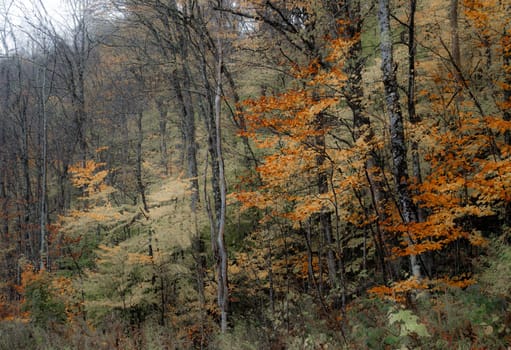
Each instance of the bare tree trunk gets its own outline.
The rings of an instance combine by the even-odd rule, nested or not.
[[[503,103],[505,107],[503,115],[503,119],[507,121],[511,121],[511,107],[510,109],[511,101],[511,36],[508,35],[506,39],[507,46],[504,47],[503,52],[503,72],[505,72],[505,87],[503,95]],[[507,130],[505,133],[505,141],[507,145],[511,145],[511,131]]]
[[[418,122],[417,117],[418,117],[415,110],[415,55],[416,51],[415,34],[415,22],[416,4],[416,0],[410,0],[410,11],[408,25],[408,40],[407,44],[408,48],[408,82],[407,95],[408,99],[407,103],[409,118],[412,123]]]
[[[324,206],[318,216],[321,232],[327,244],[327,260],[329,280],[334,289],[338,289],[340,287],[337,268],[337,263],[334,248],[333,230],[332,221],[332,210]],[[324,166],[325,160],[326,145],[324,133],[315,137],[315,145],[317,153],[316,158],[316,167],[321,170]],[[317,178],[317,188],[320,195],[329,193],[328,179],[328,175],[325,169],[318,171]],[[322,131],[325,125],[325,116],[320,113],[316,118],[316,127],[318,131]]]
[[[511,121],[511,54],[511,35],[509,35],[502,41],[506,44],[503,49],[503,67],[502,71],[506,72],[504,77],[505,87],[503,93],[503,106],[504,104],[503,119],[506,121]],[[508,226],[511,225],[511,203],[508,203],[505,208],[506,218],[506,222]],[[511,130],[506,130],[504,134],[504,140],[506,145],[511,145]],[[507,9],[511,11],[511,5],[508,5]],[[509,27],[507,27],[507,32],[509,31]]]
[[[461,56],[459,36],[458,21],[458,0],[450,0],[449,9],[449,21],[451,29],[451,44],[452,58],[457,67],[461,67]],[[457,81],[461,82],[462,77],[456,72],[457,76],[456,77]]]
[[[88,122],[86,109],[85,84],[85,71],[89,53],[89,48],[90,40],[88,36],[88,21],[90,20],[87,15],[88,7],[90,5],[88,1],[73,0],[72,6],[74,11],[73,15],[73,19],[75,26],[72,45],[73,45],[72,51],[74,67],[70,67],[76,70],[74,79],[75,83],[73,90],[74,103],[76,108],[76,114],[78,133],[78,140],[84,163],[88,156],[88,150],[87,137],[86,133],[87,129],[86,123]]]
[[[161,165],[164,170],[164,175],[169,175],[168,157],[167,138],[167,120],[168,108],[163,98],[157,98],[156,102],[159,115],[160,152],[160,161]]]
[[[20,56],[17,60],[19,90],[17,98],[17,111],[21,136],[20,145],[21,174],[20,179],[22,179],[24,186],[20,189],[20,193],[23,193],[23,220],[20,222],[21,226],[20,228],[24,235],[25,253],[31,261],[37,261],[36,256],[37,249],[34,244],[35,243],[31,226],[32,213],[33,209],[32,202],[32,184],[30,174],[29,144],[30,126],[28,116],[28,95],[24,91],[23,76],[23,69]]]
[[[183,75],[181,82],[181,95],[185,114],[182,119],[185,138],[185,150],[187,165],[187,175],[190,179],[192,192],[191,197],[191,203],[192,211],[195,212],[199,199],[199,185],[197,159],[196,152],[197,152],[196,137],[195,114],[194,102],[191,91],[191,83],[193,79],[190,69],[189,41],[190,30],[183,22],[182,25],[176,29],[176,34],[179,46],[174,53],[175,57],[179,58]],[[179,9],[177,4],[174,0],[171,7],[175,9]],[[183,14],[188,15],[188,9],[183,9]],[[179,22],[181,20],[176,17]]]
[[[199,189],[198,172],[196,151],[196,138],[195,113],[191,93],[190,82],[192,78],[188,68],[184,67],[185,76],[184,79],[183,91],[185,107],[187,113],[183,123],[186,137],[185,148],[187,163],[187,175],[190,179],[192,192],[191,197],[192,208],[195,212],[199,197]]]
[[[200,315],[201,339],[201,350],[204,346],[206,333],[205,317],[206,319],[206,308],[205,285],[205,278],[207,269],[206,254],[205,245],[203,240],[196,226],[196,231],[194,236],[192,239],[192,253],[194,258],[195,264],[195,271],[197,290],[199,299],[200,309],[199,311]],[[193,218],[197,221],[197,217]]]
[[[351,110],[353,118],[353,138],[355,141],[364,136],[366,143],[370,143],[374,136],[370,119],[364,109],[363,101],[362,72],[365,65],[365,59],[362,53],[362,17],[359,0],[345,0],[339,2],[338,17],[342,18],[341,25],[341,33],[346,40],[353,42],[349,50],[344,69],[348,78],[345,87],[342,89],[348,105]],[[381,232],[381,223],[385,220],[384,209],[385,194],[384,185],[380,179],[381,171],[376,153],[373,149],[368,157],[365,165],[372,207],[377,216],[376,229],[376,234],[372,234],[381,265],[383,281],[386,281],[385,249],[383,249],[384,244]]]
[[[224,236],[226,215],[226,185],[224,169],[224,161],[222,148],[221,131],[221,108],[222,86],[222,64],[223,60],[222,43],[219,37],[217,51],[218,56],[217,69],[217,86],[215,98],[215,118],[216,140],[216,144],[218,159],[218,164],[220,187],[221,206],[220,219],[218,223],[217,242],[220,261],[218,265],[218,302],[221,312],[221,331],[226,333],[227,327],[228,307],[229,297],[227,267],[227,250],[225,244]]]
[[[136,156],[136,173],[137,185],[139,193],[140,194],[144,210],[148,212],[149,210],[146,199],[145,190],[145,185],[143,181],[142,170],[142,153],[143,131],[142,122],[143,116],[143,112],[139,111],[137,114],[137,133]]]
[[[87,116],[85,107],[84,78],[84,67],[82,67],[80,63],[77,68],[78,70],[77,86],[74,87],[75,91],[73,93],[73,101],[77,132],[78,137],[77,138],[83,163],[84,164],[88,157],[88,149],[86,133],[86,128]]]
[[[271,316],[273,316],[275,312],[275,297],[274,288],[273,271],[273,267],[272,258],[273,260],[272,246],[271,239],[268,239],[268,243],[267,264],[268,273],[269,291],[269,297],[271,313]]]
[[[46,228],[47,207],[46,198],[47,176],[47,124],[46,101],[46,69],[43,67],[42,76],[41,93],[40,97],[41,101],[42,129],[42,144],[41,167],[41,182],[40,205],[40,268],[42,271],[45,267],[45,261],[48,268],[49,268],[47,251]]]
[[[0,201],[2,208],[2,210],[0,214],[0,218],[2,218],[2,233],[6,236],[4,237],[8,237],[9,233],[9,199],[6,192],[6,185],[4,176],[2,175],[0,179]],[[6,165],[2,164],[2,168]]]
[[[221,38],[217,39],[215,52],[214,48],[209,48],[217,55],[216,74],[213,78],[216,82],[216,89],[210,82],[207,59],[208,51],[208,45],[214,43],[206,25],[200,21],[198,25],[200,38],[198,43],[199,49],[197,53],[204,92],[199,104],[204,120],[207,136],[208,154],[211,158],[211,177],[213,197],[213,209],[211,206],[206,185],[208,159],[206,159],[206,169],[204,175],[204,191],[206,208],[210,224],[211,247],[217,276],[217,301],[221,316],[221,331],[226,332],[228,323],[228,301],[229,297],[227,267],[227,253],[224,240],[226,213],[226,188],[221,133],[221,101],[222,95],[223,55]],[[199,14],[198,21],[204,20]]]
[[[417,2],[416,0],[410,0],[410,11],[408,25],[408,82],[407,95],[408,99],[407,104],[409,120],[411,124],[417,124],[421,122],[421,117],[416,113],[415,86],[416,70],[415,72],[416,54],[415,27],[415,18]],[[412,169],[413,181],[416,183],[422,183],[422,173],[420,164],[419,149],[419,143],[414,140],[411,145],[412,161]],[[423,221],[425,216],[424,211],[417,207],[417,217],[418,221]]]
[[[228,66],[224,64],[223,67],[223,71],[228,83],[233,97],[235,108],[234,115],[233,119],[237,127],[241,131],[246,131],[246,123],[245,118],[240,107],[240,102],[241,100],[237,90],[237,87]],[[241,138],[247,153],[246,158],[246,166],[249,167],[251,162],[254,167],[258,167],[258,160],[246,135],[242,135]]]
[[[396,67],[393,58],[393,48],[390,25],[390,17],[389,0],[379,0],[379,7],[378,18],[380,30],[380,45],[382,57],[382,70],[387,112],[389,114],[390,124],[391,151],[393,162],[393,172],[396,192],[398,197],[397,203],[404,222],[407,223],[416,222],[417,218],[414,204],[408,187],[409,183],[409,178],[407,166],[407,153],[403,119],[401,108],[399,101],[398,86],[396,75]],[[421,278],[421,269],[416,255],[410,255],[411,273],[417,278]],[[411,239],[407,237],[408,244],[413,245]]]
[[[407,92],[408,102],[407,104],[409,119],[412,124],[416,124],[421,121],[419,116],[417,115],[415,107],[415,59],[416,50],[415,33],[415,24],[416,0],[410,0],[410,10],[408,26],[408,86]],[[414,181],[420,183],[422,179],[418,149],[418,141],[412,141],[412,161]],[[421,215],[419,210],[419,220]]]
[[[212,40],[209,35],[207,27],[205,25],[201,25],[201,39],[199,43],[200,49],[200,69],[202,78],[202,82],[204,85],[205,97],[201,99],[201,103],[200,105],[203,113],[204,121],[207,133],[208,152],[211,158],[211,172],[212,178],[211,178],[213,194],[213,202],[215,215],[214,219],[215,223],[219,221],[221,209],[221,202],[219,172],[219,166],[217,148],[216,144],[217,140],[215,106],[215,101],[214,90],[208,76],[208,65],[206,57],[207,55],[205,42]],[[213,254],[217,254],[216,249]]]
[[[184,147],[184,156],[186,159],[186,166],[187,176],[190,180],[190,187],[192,191],[191,202],[192,211],[196,212],[196,208],[198,201],[198,175],[196,153],[195,130],[195,117],[190,92],[185,90],[179,83],[179,77],[176,71],[174,71],[171,78],[173,83],[177,101],[176,101],[180,109],[181,123]]]

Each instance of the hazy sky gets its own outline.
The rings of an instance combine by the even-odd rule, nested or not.
[[[43,5],[45,10],[51,18],[58,21],[62,21],[67,10],[67,5],[65,4],[65,0],[0,0],[0,19],[7,11],[11,21],[16,24],[19,25],[23,23],[25,18],[34,18],[38,12],[45,13],[42,9],[41,4]]]
[[[69,13],[65,0],[0,0],[0,36],[2,40],[0,47],[0,57],[14,49],[14,37],[19,45],[23,46],[25,39],[25,31],[33,31],[33,25],[39,23],[38,17],[49,17],[53,23],[57,28],[66,21],[66,13]],[[44,7],[45,11],[41,9],[41,3]],[[32,26],[27,24],[27,22],[32,23]],[[7,14],[8,21],[5,20]]]

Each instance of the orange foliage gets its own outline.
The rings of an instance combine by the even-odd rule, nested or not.
[[[367,209],[372,207],[364,203],[370,188],[368,174],[375,181],[387,182],[387,175],[383,170],[368,169],[367,161],[372,154],[384,148],[384,137],[379,138],[368,130],[353,142],[339,145],[339,125],[329,121],[324,115],[334,115],[342,108],[342,89],[347,79],[343,71],[343,60],[352,43],[339,39],[332,41],[327,61],[333,65],[327,70],[314,59],[303,67],[293,66],[291,72],[294,77],[294,88],[278,94],[244,101],[246,128],[242,135],[252,140],[264,155],[262,164],[256,169],[261,180],[256,189],[238,191],[231,196],[239,201],[242,209],[255,208],[266,211],[265,221],[270,217],[277,217],[298,227],[306,220],[324,210],[335,210],[341,220],[359,228],[371,226],[381,228],[384,235],[382,244],[386,245],[396,236],[399,243],[396,247],[384,247],[395,258],[443,250],[462,238],[475,246],[484,246],[486,241],[480,232],[466,224],[472,218],[482,218],[501,213],[511,200],[511,147],[504,142],[503,135],[511,131],[511,121],[505,119],[495,111],[508,109],[510,101],[499,100],[491,113],[485,113],[467,87],[455,78],[455,71],[445,71],[428,61],[424,67],[437,69],[426,74],[429,86],[419,90],[418,96],[422,102],[421,108],[431,115],[420,123],[406,126],[409,140],[419,143],[419,154],[424,156],[424,167],[427,173],[422,182],[412,186],[415,204],[425,213],[423,222],[404,223],[395,201],[389,200],[374,206],[385,205],[383,215]],[[475,0],[464,0],[465,16],[473,26],[478,38],[486,38],[494,50],[500,45],[500,52],[511,52],[510,30],[489,31],[488,28],[503,28],[510,22],[505,16],[495,16],[503,2]],[[374,287],[372,293],[398,299],[411,290],[425,289],[435,284],[445,283],[452,286],[465,287],[470,280],[445,279],[436,281],[405,280],[388,287]],[[322,194],[314,186],[318,181],[318,174],[329,174],[328,192]],[[303,256],[298,253],[286,263],[299,265],[301,274],[305,275]],[[503,90],[510,90],[511,83],[499,77],[498,86]],[[241,265],[232,268],[243,272]],[[494,17],[499,17],[498,23],[492,21]],[[453,102],[459,93],[460,99]]]
[[[419,281],[413,277],[406,280],[395,282],[389,287],[380,285],[373,287],[368,290],[369,293],[377,297],[400,303],[405,303],[408,295],[411,293],[415,293],[426,290],[435,291],[444,290],[448,288],[465,288],[475,283],[475,280],[466,276],[451,277],[446,277],[435,279],[423,279]]]
[[[413,277],[406,280],[400,281],[393,283],[390,287],[384,286],[376,286],[368,290],[369,293],[379,297],[401,303],[405,303],[407,294],[413,291],[424,290],[428,288],[428,284],[423,280],[420,281]]]
[[[25,291],[28,286],[33,283],[40,281],[45,278],[45,270],[36,270],[32,264],[26,264],[23,268],[21,275],[21,284],[15,286],[16,291],[20,294],[21,298],[19,306],[22,306],[25,302]],[[26,311],[22,312],[20,308],[17,308],[14,313],[10,313],[12,314],[7,318],[11,320],[15,319],[19,320],[23,322],[29,322],[30,318],[30,312]]]
[[[26,264],[23,269],[22,273],[21,274],[21,284],[16,286],[16,288],[17,292],[21,295],[23,295],[27,286],[32,283],[40,280],[43,276],[44,270],[36,270],[33,265],[29,264]]]
[[[102,191],[106,189],[107,185],[103,182],[108,174],[108,170],[101,170],[99,169],[105,165],[105,163],[99,163],[92,160],[87,160],[84,164],[80,162],[76,164],[69,167],[69,171],[72,175],[71,179],[72,183],[75,187],[83,189],[85,194],[89,196]]]
[[[342,40],[332,41],[331,54],[328,60],[333,62],[332,68],[327,70],[321,67],[317,59],[313,59],[305,67],[293,66],[291,72],[295,78],[295,88],[272,96],[263,96],[244,101],[246,128],[241,135],[252,139],[257,147],[267,152],[261,165],[256,169],[262,182],[256,191],[238,191],[231,196],[242,204],[242,209],[253,207],[260,209],[267,209],[270,215],[285,218],[296,224],[319,212],[324,208],[332,206],[332,194],[319,194],[311,188],[310,184],[316,182],[318,174],[331,169],[333,164],[327,161],[320,165],[317,160],[321,158],[332,160],[335,155],[336,150],[326,146],[321,146],[321,140],[325,140],[331,128],[324,119],[325,112],[337,108],[340,100],[339,92],[346,79],[342,71],[342,54],[352,43]]]
[[[410,237],[415,244],[408,247],[403,240],[404,247],[396,247],[392,250],[397,256],[415,255],[434,250],[440,250],[452,242],[461,238],[467,239],[471,244],[479,246],[484,245],[486,241],[478,231],[465,229],[459,224],[470,217],[483,217],[494,215],[496,211],[511,200],[511,159],[507,145],[493,135],[510,130],[511,123],[492,116],[478,117],[471,113],[459,114],[459,127],[450,129],[439,127],[430,128],[428,144],[429,152],[428,160],[431,172],[420,185],[414,187],[417,192],[415,199],[417,204],[428,211],[426,221],[404,225],[391,219],[387,224],[388,229]]]

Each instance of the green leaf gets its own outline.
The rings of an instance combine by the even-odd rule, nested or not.
[[[400,336],[404,337],[414,333],[421,337],[431,337],[427,330],[424,324],[418,322],[418,317],[409,310],[398,310],[393,312],[389,312],[388,316],[389,322],[392,325],[396,323],[400,324]]]
[[[384,342],[385,344],[390,345],[394,345],[398,343],[399,341],[399,337],[394,336],[390,335],[386,337],[385,336]]]

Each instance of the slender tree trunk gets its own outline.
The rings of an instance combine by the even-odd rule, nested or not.
[[[159,115],[160,153],[160,162],[163,169],[165,175],[169,175],[168,157],[167,138],[167,120],[168,108],[163,98],[157,98],[156,102]]]
[[[213,195],[213,209],[211,205],[206,185],[208,158],[206,160],[206,168],[204,174],[204,192],[206,208],[210,225],[211,248],[217,276],[217,301],[221,316],[221,328],[223,333],[227,330],[228,306],[228,287],[227,264],[227,255],[224,238],[226,207],[226,192],[223,158],[221,140],[221,101],[222,87],[221,83],[223,62],[221,40],[217,41],[217,48],[216,77],[216,90],[210,82],[210,77],[208,73],[207,53],[207,43],[213,42],[207,27],[201,23],[200,28],[200,33],[198,57],[200,65],[200,72],[205,96],[200,97],[200,106],[207,133],[208,154],[211,158],[211,184]]]
[[[274,290],[273,269],[273,265],[272,261],[273,257],[272,246],[272,239],[270,238],[266,241],[268,241],[268,245],[267,264],[268,272],[269,294],[269,299],[270,303],[271,315],[273,316],[275,312],[275,295]],[[272,237],[271,236],[268,231],[268,237]]]
[[[187,176],[190,180],[190,187],[192,191],[191,200],[191,207],[193,212],[195,212],[198,201],[198,178],[195,137],[195,119],[190,92],[186,92],[180,84],[177,71],[173,71],[171,78],[175,93],[176,93],[176,101],[180,110],[180,114],[184,148],[183,152],[186,159]]]
[[[80,64],[78,67],[78,79],[76,89],[76,99],[75,104],[78,135],[78,141],[80,149],[82,161],[85,163],[88,157],[88,149],[86,131],[87,116],[85,104],[85,91],[84,73],[83,68]]]
[[[417,2],[416,0],[410,0],[410,11],[408,25],[408,82],[407,95],[408,99],[407,104],[408,114],[410,123],[415,125],[421,122],[421,117],[416,112],[415,88],[416,72],[416,52],[415,29],[415,18]],[[422,175],[419,152],[419,141],[413,140],[411,144],[412,162],[412,168],[413,182],[418,184],[422,183]],[[421,223],[425,218],[425,213],[421,208],[417,208],[417,218]]]
[[[41,167],[41,182],[40,205],[40,268],[42,271],[45,267],[45,263],[49,269],[48,262],[47,242],[46,235],[46,229],[47,207],[46,199],[47,173],[47,124],[46,101],[46,69],[43,68],[42,76],[41,95],[40,97],[41,101],[42,129],[42,144]]]
[[[308,279],[308,289],[315,288],[318,298],[323,306],[323,300],[322,291],[319,285],[316,280],[313,261],[314,254],[312,248],[312,221],[310,217],[306,224],[306,228],[304,233],[307,250]],[[320,252],[318,252],[318,259],[320,259]]]
[[[88,157],[87,128],[88,118],[86,108],[85,83],[85,74],[89,50],[88,24],[88,20],[86,13],[91,8],[88,8],[89,2],[75,0],[75,15],[77,19],[77,25],[75,34],[73,38],[73,51],[75,56],[76,72],[76,101],[78,109],[77,114],[79,122],[79,138],[80,150],[82,153],[82,158],[85,163]]]
[[[6,188],[5,179],[2,173],[0,180],[0,201],[2,208],[2,213],[1,211],[0,216],[2,219],[2,232],[5,237],[8,237],[9,233],[9,199],[6,192]],[[2,163],[2,167],[4,166]],[[4,238],[3,236],[2,239]]]
[[[449,0],[449,20],[451,40],[450,54],[452,62],[454,66],[455,93],[456,95],[454,99],[454,106],[456,107],[456,111],[459,111],[461,103],[463,99],[462,91],[465,86],[464,78],[461,69],[461,55],[459,33],[459,25],[458,27],[459,17],[458,9],[459,5],[459,0]],[[455,122],[456,118],[452,120]]]
[[[365,65],[365,61],[362,51],[362,18],[360,6],[360,1],[354,0],[344,0],[339,3],[339,17],[343,20],[340,25],[341,33],[346,40],[353,42],[349,50],[344,70],[348,78],[345,86],[343,90],[348,106],[352,112],[353,120],[353,139],[356,141],[363,136],[368,145],[374,137],[370,119],[364,109],[363,101],[362,72]],[[365,165],[372,206],[377,216],[376,229],[377,234],[372,234],[377,252],[380,258],[383,280],[386,281],[385,251],[383,248],[384,243],[381,231],[381,224],[385,219],[384,211],[385,203],[385,194],[384,185],[380,179],[381,170],[375,149],[369,155]]]
[[[187,112],[187,116],[184,120],[184,127],[186,135],[186,142],[185,146],[186,150],[187,168],[187,176],[190,178],[192,191],[191,198],[192,208],[195,212],[199,197],[199,186],[198,173],[197,158],[196,154],[197,150],[196,139],[195,114],[190,84],[192,77],[187,67],[183,67],[185,73],[183,90],[185,106]]]
[[[449,7],[449,21],[451,29],[451,45],[452,57],[457,67],[461,67],[461,56],[459,35],[458,22],[458,0],[450,0]],[[458,82],[461,82],[462,77],[461,77],[456,70],[456,78]]]
[[[200,309],[199,311],[200,315],[201,339],[201,350],[204,346],[206,333],[205,317],[206,309],[205,284],[205,279],[207,268],[206,255],[205,244],[197,228],[196,233],[192,240],[193,258],[194,256],[195,264],[196,282],[199,299]]]
[[[218,223],[217,242],[220,259],[218,269],[218,301],[221,312],[221,328],[222,332],[226,332],[227,328],[227,323],[229,295],[227,269],[227,250],[225,244],[224,236],[226,215],[226,185],[224,169],[224,162],[221,135],[221,108],[222,86],[222,64],[223,60],[222,43],[219,37],[218,41],[217,86],[215,98],[215,118],[216,140],[216,144],[218,159],[219,176],[220,186],[221,206],[220,219]]]
[[[503,67],[502,71],[506,72],[504,77],[505,87],[503,93],[503,106],[504,104],[503,119],[506,121],[511,121],[511,35],[508,34],[503,41],[504,46],[503,51]],[[508,226],[511,224],[511,203],[508,203],[505,208],[506,216],[506,222]],[[505,145],[511,146],[511,130],[506,130],[504,134]],[[509,27],[506,28],[506,33],[509,33]],[[511,5],[509,5],[507,10],[511,10]]]
[[[67,160],[65,160],[63,155],[59,154],[57,157],[57,164],[56,169],[58,181],[58,187],[57,206],[59,213],[63,213],[70,206],[69,183],[68,179],[69,179],[68,167]]]
[[[200,47],[200,65],[202,81],[204,85],[205,97],[201,99],[201,105],[205,125],[207,132],[208,152],[211,158],[211,177],[215,217],[215,222],[220,221],[221,203],[218,154],[216,142],[217,142],[216,120],[215,109],[215,102],[214,89],[211,83],[208,74],[208,64],[206,58],[207,55],[205,42],[212,38],[210,38],[207,32],[201,32],[201,39],[199,43]],[[203,31],[207,31],[207,26],[203,25],[201,27]]]
[[[145,185],[143,181],[142,168],[142,154],[143,132],[142,122],[143,118],[143,112],[141,111],[137,113],[137,133],[136,156],[136,177],[138,190],[141,197],[142,202],[144,210],[148,212],[149,210],[146,199],[145,190]]]
[[[189,37],[190,35],[188,26],[183,26],[177,29],[177,36],[179,47],[175,52],[175,56],[181,60],[181,65],[183,76],[181,80],[181,91],[185,114],[183,121],[183,125],[185,136],[185,150],[187,165],[187,175],[190,179],[192,192],[191,197],[191,203],[192,211],[195,212],[199,199],[199,181],[198,176],[196,135],[195,114],[194,102],[191,91],[191,86],[193,79],[189,64],[190,57],[189,52]],[[172,6],[178,8],[175,2]]]
[[[243,112],[239,106],[241,101],[240,97],[238,93],[236,84],[228,67],[224,63],[223,67],[223,71],[230,88],[233,97],[235,108],[233,120],[240,131],[246,131],[246,122],[244,117]],[[249,167],[251,161],[256,168],[259,164],[256,156],[249,141],[247,136],[243,135],[242,134],[241,138],[247,153],[246,160],[246,166]]]
[[[0,169],[2,170],[0,173],[0,201],[2,210],[0,214],[0,218],[2,219],[2,232],[7,240],[9,233],[9,202],[10,200],[7,194],[7,186],[6,182],[8,177],[7,172],[8,157],[7,157],[2,154],[0,161]],[[6,102],[2,101],[2,109],[7,110],[8,99],[11,92],[10,85],[10,80],[8,76],[8,70],[5,74],[6,93],[5,100]],[[5,127],[1,127],[0,130],[0,145],[6,145],[7,143],[6,137],[7,131]],[[1,240],[5,237],[0,237]],[[3,44],[7,45],[6,43]]]
[[[415,109],[415,55],[416,51],[415,34],[415,22],[416,4],[416,0],[410,0],[410,11],[408,25],[408,44],[407,42],[408,50],[408,87],[407,91],[408,99],[407,103],[409,118],[412,123],[415,123],[419,121]]]
[[[334,245],[332,219],[332,211],[326,207],[323,207],[318,217],[321,232],[324,237],[327,246],[326,253],[329,280],[333,288],[337,293],[340,286],[338,274],[336,254],[335,255]],[[320,135],[315,137],[315,144],[318,153],[316,157],[316,165],[318,169],[323,169],[318,172],[317,179],[318,194],[323,195],[329,193],[328,179],[328,175],[324,169],[325,157],[324,153],[326,144],[324,135]],[[318,130],[323,130],[325,123],[323,114],[319,114],[316,121]],[[335,300],[335,304],[338,304],[339,299],[336,295]]]
[[[36,256],[37,249],[34,245],[33,233],[31,228],[32,210],[32,185],[30,176],[29,143],[30,126],[29,125],[27,106],[28,103],[27,98],[23,93],[22,67],[21,62],[18,62],[18,80],[20,88],[17,104],[19,118],[20,122],[21,142],[20,146],[21,160],[21,178],[24,185],[19,193],[23,193],[23,220],[19,223],[21,224],[20,229],[24,233],[25,255],[29,257],[32,261],[37,261]]]
[[[503,118],[506,121],[511,121],[511,35],[507,35],[504,41],[505,46],[503,50],[503,71],[506,72],[504,80],[506,85],[504,90],[503,97],[503,103],[504,107]],[[511,145],[511,131],[507,130],[505,133],[505,141],[507,145]]]
[[[416,112],[415,88],[416,72],[416,51],[415,28],[415,19],[417,3],[417,0],[410,0],[409,6],[410,14],[409,12],[408,31],[408,68],[407,107],[409,120],[411,124],[416,125],[421,122],[421,118]],[[413,183],[418,184],[422,184],[422,175],[419,150],[419,142],[416,140],[412,140],[411,145],[412,169]],[[422,207],[416,207],[417,220],[422,223],[426,218],[426,214]],[[425,265],[426,273],[430,274],[432,264],[430,260],[431,256],[428,252],[423,260]],[[459,57],[459,43],[457,44],[457,53]]]
[[[403,119],[398,92],[398,85],[396,75],[396,66],[393,59],[393,48],[390,25],[390,17],[389,0],[379,0],[379,7],[378,18],[380,30],[380,45],[382,57],[382,70],[387,112],[389,114],[390,124],[391,151],[393,162],[393,172],[396,192],[398,197],[397,203],[403,219],[405,223],[417,222],[415,207],[409,191],[409,179],[407,165],[407,153]],[[416,255],[410,255],[410,262],[412,275],[417,278],[421,278],[421,269]],[[408,244],[413,245],[411,239],[407,237]]]

